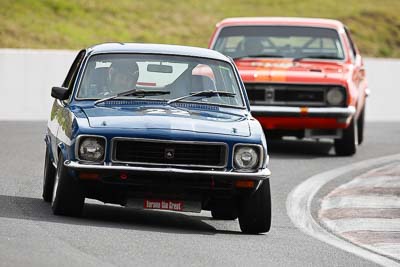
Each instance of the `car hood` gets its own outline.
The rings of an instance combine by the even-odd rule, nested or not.
[[[306,59],[302,61],[295,62],[289,59],[243,59],[235,61],[241,76],[244,82],[251,82],[255,83],[260,82],[287,83],[304,83],[341,84],[345,79],[345,75],[349,72],[348,67],[345,63],[337,61],[319,61]]]
[[[193,110],[171,107],[173,106],[141,106],[139,107],[83,107],[82,109],[88,119],[90,127],[95,128],[108,128],[131,129],[149,129],[172,130],[188,131],[200,133],[205,133],[240,136],[250,136],[250,130],[247,117],[243,114],[238,114],[219,111],[217,106],[215,111]]]

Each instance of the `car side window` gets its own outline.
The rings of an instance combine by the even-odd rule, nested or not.
[[[345,29],[346,35],[350,45],[351,51],[350,55],[353,61],[356,57],[357,53],[354,42],[353,41],[350,34],[349,30],[346,27]]]
[[[75,80],[77,72],[79,68],[78,68],[84,57],[86,52],[85,50],[81,50],[76,57],[62,85],[64,87],[71,89],[72,86]]]

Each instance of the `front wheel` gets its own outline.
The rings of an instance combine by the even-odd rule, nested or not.
[[[239,205],[239,222],[242,232],[251,234],[255,234],[267,232],[270,230],[271,222],[271,199],[269,179],[265,179],[259,187],[257,191],[250,195],[242,199]]]
[[[43,183],[43,187],[42,196],[45,202],[51,202],[53,194],[53,190],[56,172],[56,170],[52,163],[51,159],[50,158],[49,150],[46,146],[45,161],[44,166]]]
[[[52,203],[52,210],[55,215],[76,216],[80,216],[84,205],[84,194],[80,184],[74,177],[70,177],[67,169],[64,165],[64,159],[61,152],[59,155],[54,185]]]
[[[357,143],[357,123],[354,118],[353,118],[348,128],[344,129],[343,128],[343,133],[341,138],[337,139],[334,140],[334,145],[336,154],[340,156],[348,156],[352,155],[356,153]]]

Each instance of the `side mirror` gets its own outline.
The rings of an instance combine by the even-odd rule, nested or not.
[[[61,100],[65,100],[69,98],[69,95],[68,88],[62,87],[52,87],[51,96],[57,99]]]
[[[355,58],[355,65],[357,66],[361,66],[363,62],[362,61],[362,56],[361,58],[360,54],[357,54]]]

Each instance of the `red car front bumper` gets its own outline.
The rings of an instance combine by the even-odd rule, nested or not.
[[[275,106],[252,106],[251,111],[252,115],[259,120],[264,129],[282,129],[289,130],[312,129],[338,129],[347,128],[356,111],[355,107],[351,106],[347,107],[297,107]]]

